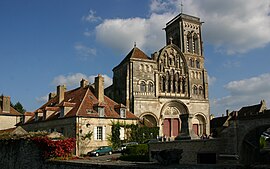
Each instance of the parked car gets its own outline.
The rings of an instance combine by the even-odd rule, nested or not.
[[[111,155],[113,151],[112,147],[108,146],[102,146],[97,149],[89,152],[86,154],[90,156],[94,156],[98,157],[98,156],[107,154]]]
[[[144,144],[155,143],[159,142],[159,140],[157,139],[151,139],[147,140],[143,142]]]
[[[127,142],[129,143],[125,143],[121,145],[121,151],[125,150],[127,146],[138,145],[138,143],[136,142]]]

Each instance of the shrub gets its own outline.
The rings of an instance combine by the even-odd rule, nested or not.
[[[128,161],[137,161],[144,162],[149,161],[148,145],[146,144],[141,144],[137,145],[127,146],[127,147],[122,153],[122,154],[119,159],[121,160]]]
[[[46,137],[36,137],[32,138],[32,141],[37,144],[37,145],[43,152],[43,153],[44,158],[55,158],[59,157],[63,158],[67,158],[72,155],[71,154],[75,146],[75,142],[76,140],[74,138],[70,138],[62,140],[50,140],[49,138],[45,136]]]

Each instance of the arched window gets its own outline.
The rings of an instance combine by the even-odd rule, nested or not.
[[[193,36],[193,40],[192,44],[193,48],[193,53],[199,54],[199,50],[198,47],[199,49],[198,42],[198,38],[197,34],[194,34]]]
[[[190,32],[187,34],[187,39],[186,46],[187,50],[185,51],[190,52],[192,51],[192,36]]]
[[[196,60],[196,68],[200,68],[200,61],[198,60]]]
[[[196,85],[194,85],[193,90],[193,94],[196,95],[198,94],[198,89]]]
[[[146,86],[145,82],[141,82],[140,85],[140,92],[146,92]]]
[[[194,67],[194,59],[190,58],[190,67]]]
[[[143,71],[144,67],[143,64],[140,64],[139,69],[141,71]]]
[[[201,74],[201,72],[198,73],[198,78],[201,79],[202,79]]]
[[[202,95],[203,95],[204,91],[203,93],[203,87],[201,85],[199,88],[199,94]]]
[[[149,82],[148,87],[148,92],[152,92],[150,93],[154,92],[154,86],[152,82]]]
[[[144,72],[147,72],[149,67],[148,65],[145,65],[144,70]]]
[[[166,76],[163,76],[163,82],[162,80],[163,85],[162,88],[163,86],[162,91],[165,92],[166,92]]]

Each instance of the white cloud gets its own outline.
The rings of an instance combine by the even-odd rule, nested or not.
[[[88,15],[82,17],[83,22],[84,21],[91,22],[96,22],[102,20],[102,18],[98,16],[95,16],[96,12],[92,10],[89,10],[89,11]]]
[[[66,75],[60,75],[54,78],[52,82],[53,85],[58,86],[56,85],[61,85],[65,84],[67,87],[71,87],[78,86],[81,80],[84,79],[88,80],[91,84],[92,83],[94,82],[94,78],[98,75],[92,75],[88,76],[84,74],[80,73],[74,73],[76,74],[71,74],[64,76]],[[104,78],[104,86],[105,88],[111,85],[112,83],[112,79],[107,75],[105,74],[101,76],[105,77]]]
[[[84,45],[80,43],[76,43],[74,47],[80,57],[84,60],[85,60],[90,57],[95,56],[96,56],[96,50],[95,48],[91,48]]]
[[[203,25],[203,36],[205,41],[215,46],[216,50],[220,52],[224,52],[228,54],[235,54],[244,53],[254,49],[263,47],[270,42],[270,18],[269,14],[270,10],[270,0],[259,1],[249,0],[229,0],[223,1],[203,0],[183,0],[184,7],[183,8],[184,13],[200,17],[205,23]],[[106,19],[96,27],[96,36],[97,40],[114,49],[121,52],[128,52],[132,47],[135,40],[139,47],[146,51],[153,52],[161,48],[165,43],[165,33],[161,30],[165,25],[166,23],[180,12],[180,8],[181,0],[152,0],[150,6],[149,12],[150,12],[149,18]]]
[[[269,105],[270,101],[270,82],[269,84],[270,78],[270,73],[266,73],[268,74],[264,74],[254,77],[237,81],[232,81],[225,85],[225,89],[229,92],[229,95],[222,98],[216,99],[212,101],[212,106],[214,110],[219,109],[224,109],[222,110],[228,109],[237,110],[242,107],[245,106],[249,105],[258,104],[260,100],[264,99]]]
[[[150,18],[141,18],[117,19],[110,19],[104,20],[101,24],[96,27],[96,37],[98,41],[114,49],[119,52],[128,52],[133,46],[134,42],[136,42],[137,46],[142,49],[148,51],[152,52],[164,46],[165,44],[165,34],[162,28],[164,28],[165,24],[173,15],[168,13],[163,15],[155,14],[151,14]]]
[[[270,18],[269,14],[270,10],[269,3],[270,5],[270,0],[259,1],[249,0],[229,0],[223,1],[203,0],[205,1],[197,0],[192,0],[194,1],[184,1],[184,4],[188,2],[188,5],[184,7],[186,9],[186,13],[190,14],[194,14],[202,18],[205,23],[203,24],[204,40],[210,43],[215,46],[217,51],[225,52],[228,54],[233,54],[244,53],[256,48],[260,48],[266,46],[270,41]]]

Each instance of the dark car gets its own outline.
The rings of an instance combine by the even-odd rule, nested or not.
[[[155,139],[151,139],[147,140],[143,142],[144,144],[155,143],[159,142],[159,140]]]
[[[99,149],[93,150],[87,153],[87,155],[92,156],[96,156],[96,157],[100,155],[104,155],[107,154],[111,155],[113,151],[112,147],[108,146],[100,146],[102,147],[97,148]]]
[[[121,151],[125,150],[127,146],[138,145],[138,143],[136,142],[127,142],[129,143],[125,143],[121,145]]]

